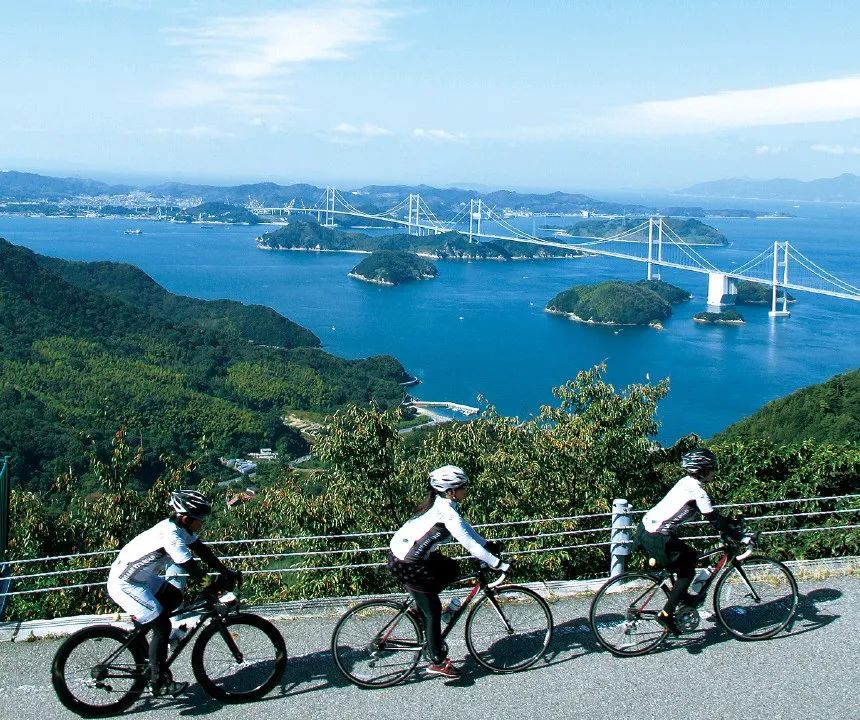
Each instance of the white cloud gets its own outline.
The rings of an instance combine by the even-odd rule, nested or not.
[[[570,121],[494,133],[495,137],[540,140],[590,136],[647,136],[703,133],[738,128],[833,122],[860,119],[860,77],[847,77],[746,90],[733,90],[669,100],[646,101],[630,105],[607,108],[604,112]]]
[[[454,133],[439,129],[431,129],[415,128],[413,131],[413,136],[418,138],[427,139],[444,142],[460,142],[466,139],[464,133]]]
[[[215,17],[208,19],[198,26],[189,28],[171,28],[167,30],[173,44],[187,50],[197,60],[203,80],[187,83],[162,95],[161,100],[168,105],[196,106],[214,104],[226,105],[248,115],[272,114],[283,110],[287,99],[282,93],[281,85],[285,76],[308,63],[348,59],[360,48],[387,40],[386,29],[389,22],[403,14],[383,7],[377,0],[332,0],[328,2],[275,12]]]
[[[346,123],[341,123],[333,129],[332,133],[348,136],[355,136],[367,138],[385,136],[393,134],[391,130],[375,125],[369,123],[365,123],[360,126],[356,126]]]
[[[231,137],[235,137],[234,134],[206,126],[195,126],[187,128],[164,128],[164,127],[141,131],[130,131],[126,134],[137,135],[164,136],[185,137],[199,139],[207,139],[211,140]]]
[[[773,145],[765,145],[767,144],[758,146],[755,150],[755,155],[759,156],[768,155],[774,155],[781,154],[784,150],[783,146]]]
[[[847,146],[839,144],[815,144],[810,147],[812,151],[836,156],[853,155],[860,155],[860,147],[856,146]]]

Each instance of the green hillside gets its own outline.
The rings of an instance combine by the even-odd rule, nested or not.
[[[43,489],[71,467],[81,475],[87,446],[105,447],[121,425],[148,450],[147,462],[153,469],[164,452],[192,458],[202,452],[232,454],[272,446],[291,456],[306,450],[300,436],[279,420],[286,410],[330,412],[349,403],[377,402],[381,407],[395,407],[403,397],[400,385],[408,376],[394,357],[346,360],[322,352],[314,335],[263,308],[210,303],[172,296],[133,267],[103,263],[92,266],[44,258],[0,239],[0,401],[4,420],[0,425],[0,451],[12,453],[17,483]],[[271,336],[281,348],[258,345],[247,340],[263,341]]]
[[[787,396],[774,400],[752,415],[730,426],[714,438],[715,442],[762,439],[778,443],[791,443],[807,440],[826,442],[860,441],[860,369],[833,377],[824,383],[803,388]]]

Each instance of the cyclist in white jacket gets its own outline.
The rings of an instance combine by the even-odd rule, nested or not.
[[[458,503],[465,495],[469,480],[464,470],[456,466],[446,465],[429,473],[428,497],[417,509],[416,514],[395,533],[391,541],[388,568],[410,593],[424,616],[427,651],[430,662],[426,672],[452,679],[460,678],[460,671],[451,663],[441,639],[441,604],[438,593],[461,575],[457,561],[436,551],[439,544],[451,538],[455,539],[474,557],[502,572],[509,570],[510,565],[497,556],[498,550],[471,527],[459,514]]]

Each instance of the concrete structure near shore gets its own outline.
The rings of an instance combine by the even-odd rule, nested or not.
[[[713,307],[734,306],[737,293],[737,281],[733,278],[724,273],[718,272],[710,272],[708,275],[708,289],[707,304]]]

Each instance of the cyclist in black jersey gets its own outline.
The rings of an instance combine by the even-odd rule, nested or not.
[[[688,594],[688,589],[694,578],[698,553],[677,536],[677,527],[699,513],[721,532],[732,534],[739,532],[736,523],[715,510],[708,494],[703,486],[711,479],[717,466],[717,459],[710,450],[699,448],[684,454],[681,463],[687,474],[677,482],[661,501],[645,514],[637,529],[635,544],[659,565],[673,572],[677,578],[657,621],[675,635],[681,634],[673,616],[682,599],[687,604],[696,604],[700,598]]]
[[[188,490],[172,491],[168,505],[173,511],[171,516],[135,537],[121,549],[110,570],[107,586],[110,597],[128,613],[135,622],[152,632],[149,646],[150,656],[151,689],[154,696],[167,695],[175,696],[187,689],[188,682],[174,682],[169,672],[164,666],[168,650],[168,641],[171,630],[170,614],[181,604],[183,597],[181,590],[160,576],[169,563],[177,564],[191,577],[197,579],[205,577],[206,573],[194,559],[192,552],[197,554],[208,566],[221,574],[222,586],[232,588],[242,575],[228,567],[196,536],[212,509],[211,501],[199,492]]]
[[[451,663],[441,639],[441,605],[439,593],[461,575],[457,561],[436,551],[438,544],[452,537],[476,558],[505,573],[511,566],[497,556],[499,550],[475,531],[460,515],[457,503],[464,498],[469,480],[464,470],[452,465],[447,465],[430,472],[428,482],[428,497],[417,509],[415,515],[395,533],[390,543],[388,568],[414,598],[416,605],[423,613],[428,655],[430,662],[426,672],[452,679],[460,678],[460,671]]]

